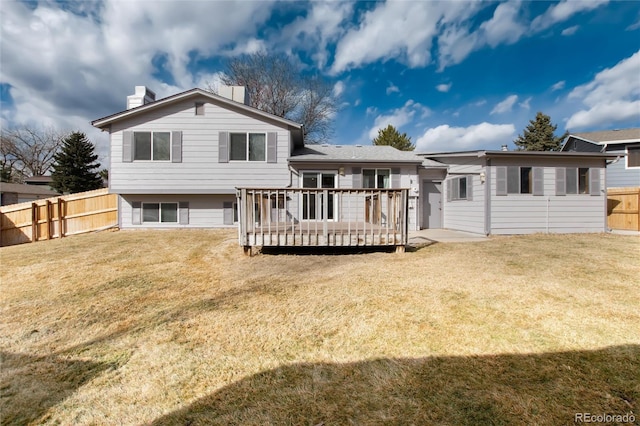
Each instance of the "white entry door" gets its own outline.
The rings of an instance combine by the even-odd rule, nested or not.
[[[332,221],[335,217],[337,207],[333,193],[329,193],[325,201],[322,193],[303,193],[302,200],[302,216],[303,220],[310,220],[323,219],[324,203],[327,203],[327,219]],[[312,188],[331,189],[336,188],[336,174],[328,172],[302,172],[302,188]]]

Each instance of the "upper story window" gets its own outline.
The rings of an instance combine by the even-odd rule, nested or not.
[[[363,179],[363,188],[367,188],[384,189],[390,187],[390,169],[362,169]]]
[[[234,161],[266,161],[266,133],[230,133],[229,136],[230,147],[229,151],[230,153],[229,160]]]
[[[171,132],[133,132],[134,156],[134,160],[138,161],[142,160],[155,161],[171,161]]]
[[[640,167],[640,146],[628,146],[627,149],[627,168],[636,168]]]

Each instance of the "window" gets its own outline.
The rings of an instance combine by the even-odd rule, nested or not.
[[[363,169],[363,188],[369,188],[382,189],[390,187],[390,169]]]
[[[171,132],[134,132],[133,136],[134,148],[134,160],[161,161],[170,161],[171,149]]]
[[[461,177],[456,177],[449,180],[448,185],[448,201],[465,200],[471,200],[471,193],[472,189],[471,184],[471,176],[463,176]]]
[[[631,168],[633,167],[635,168],[640,167],[640,146],[628,146],[627,149],[627,168]]]
[[[266,133],[229,133],[230,153],[229,159],[233,161],[266,161]]]
[[[142,203],[142,223],[178,223],[178,203]]]
[[[327,194],[327,200],[324,199],[324,194],[315,191],[302,194],[302,216],[303,220],[308,220],[323,219],[323,213],[326,206],[327,219],[333,220],[336,214],[337,202],[332,192]],[[336,188],[337,179],[335,173],[305,172],[302,175],[302,188],[318,188],[329,189]]]
[[[589,194],[589,168],[566,168],[566,194]]]
[[[533,182],[532,175],[532,168],[530,167],[509,166],[507,169],[507,194],[528,194],[532,193],[532,186]]]
[[[204,103],[202,102],[196,102],[195,105],[195,115],[202,116],[205,114],[204,105]]]

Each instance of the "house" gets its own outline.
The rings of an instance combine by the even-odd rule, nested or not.
[[[0,185],[0,205],[4,206],[7,205],[33,201],[36,200],[58,196],[59,194],[47,187],[32,185],[9,183],[2,182]]]
[[[443,190],[442,201],[442,226],[446,228],[489,235],[506,234],[603,232],[607,231],[607,200],[604,189],[607,162],[615,159],[616,155],[600,153],[506,151],[480,151],[422,154],[425,158],[448,165],[446,177],[442,181]],[[429,192],[439,182],[423,181],[423,191],[427,192],[422,200],[426,210],[435,201],[440,201],[437,187],[434,195]]]
[[[44,187],[48,189],[53,189],[52,185],[53,179],[51,175],[46,175],[44,176],[36,176],[28,177],[24,179],[24,183],[28,185],[39,186]]]
[[[248,106],[244,87],[224,87],[220,96],[197,88],[158,100],[155,93],[143,86],[137,86],[133,95],[127,97],[127,110],[93,121],[93,125],[110,133],[110,191],[119,195],[119,225],[122,229],[178,227],[203,228],[238,226],[241,244],[246,247],[257,245],[387,245],[402,247],[406,244],[408,231],[441,227],[485,234],[543,232],[601,232],[606,230],[606,200],[601,191],[605,181],[606,162],[616,156],[605,153],[534,153],[481,151],[419,155],[385,146],[331,145],[304,144],[302,125]]]
[[[611,163],[608,167],[606,188],[640,187],[640,128],[623,129],[570,134],[566,139],[562,147],[562,152],[599,152],[620,155],[617,161]]]

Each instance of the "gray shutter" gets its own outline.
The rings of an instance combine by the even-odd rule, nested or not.
[[[362,174],[362,169],[359,167],[352,167],[352,188],[353,188],[357,189],[362,188],[362,177],[361,172]]]
[[[141,210],[142,210],[141,206],[142,202],[132,202],[132,224],[136,225],[140,225],[141,223]]]
[[[540,196],[544,195],[544,169],[541,167],[535,167],[532,169],[533,177],[533,196]]]
[[[391,188],[400,188],[401,186],[401,173],[400,175],[401,169],[399,168],[392,168],[391,171]]]
[[[233,203],[231,202],[223,202],[223,224],[228,225],[233,225]]]
[[[189,224],[189,203],[187,202],[179,202],[179,223],[184,225]]]
[[[447,201],[452,201],[452,179],[448,179],[450,180],[447,180]]]
[[[173,131],[171,136],[172,140],[172,162],[177,163],[182,163],[182,132],[178,131]]]
[[[277,163],[277,132],[268,132],[267,135],[267,163]]]
[[[134,148],[133,143],[133,135],[131,131],[123,131],[123,150],[122,155],[123,153],[122,162],[132,162],[134,157],[133,152]]]
[[[600,168],[589,168],[589,176],[590,184],[589,182],[590,195],[594,196],[598,196],[601,194],[600,183]]]
[[[473,177],[474,176],[470,175],[466,177],[466,200],[471,201],[473,200]]]
[[[563,167],[557,167],[556,170],[556,195],[558,196],[562,196],[566,195],[566,169]]]
[[[229,132],[219,132],[219,163],[229,163]]]
[[[500,167],[496,167],[496,196],[502,196],[507,195],[507,168],[503,166],[498,166]]]

